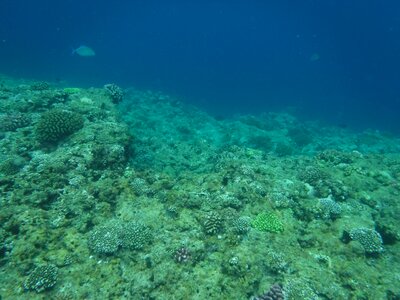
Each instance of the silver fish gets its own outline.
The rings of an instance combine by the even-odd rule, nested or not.
[[[81,46],[75,49],[73,49],[72,54],[76,54],[83,57],[89,57],[94,56],[96,55],[95,51],[91,48],[87,46],[81,45]]]

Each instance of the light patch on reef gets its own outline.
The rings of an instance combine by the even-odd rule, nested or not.
[[[92,105],[94,102],[91,98],[86,97],[82,97],[81,99],[80,97],[80,102],[83,103]]]

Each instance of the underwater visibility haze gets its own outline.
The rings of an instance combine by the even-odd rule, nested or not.
[[[0,299],[276,299],[281,300],[400,299],[400,121],[400,4],[396,1],[336,1],[332,0],[278,1],[39,1],[1,0],[0,9]]]
[[[261,1],[206,1],[190,3],[181,1],[114,1],[79,1],[73,0],[58,2],[44,0],[33,2],[4,0],[1,5],[0,60],[3,72],[11,75],[40,78],[47,80],[64,80],[78,84],[97,85],[115,81],[124,86],[135,85],[163,90],[179,95],[216,115],[229,116],[236,113],[255,113],[261,111],[271,111],[293,107],[301,114],[359,128],[377,128],[399,131],[396,112],[399,108],[400,43],[399,34],[399,4],[395,1],[276,1],[265,3]],[[71,49],[83,45],[91,47],[97,52],[95,60],[80,60],[70,55]]]

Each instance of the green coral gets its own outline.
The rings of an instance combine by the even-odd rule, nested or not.
[[[256,229],[260,231],[266,231],[275,233],[282,232],[284,229],[282,221],[274,214],[272,213],[260,213],[252,222],[252,226]]]
[[[47,112],[42,115],[36,127],[36,134],[39,141],[43,143],[52,143],[57,142],[61,140],[71,134],[77,131],[83,127],[83,117],[79,114],[67,111],[55,109]]]
[[[64,92],[68,94],[76,94],[81,92],[81,89],[76,87],[67,87],[63,89]]]

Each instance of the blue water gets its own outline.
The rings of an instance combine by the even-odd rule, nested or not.
[[[310,1],[200,1],[190,4],[186,1],[86,1],[68,0],[60,1],[40,0],[36,1],[2,0],[0,4],[0,73],[18,77],[66,81],[71,85],[90,86],[101,86],[112,81],[124,87],[132,86],[160,90],[181,97],[217,116],[228,116],[238,113],[258,113],[264,111],[290,110],[301,116],[357,128],[372,128],[400,133],[400,123],[397,119],[400,106],[400,3],[394,0],[380,1]],[[71,49],[83,44],[92,47],[98,54],[93,58],[71,56]]]

